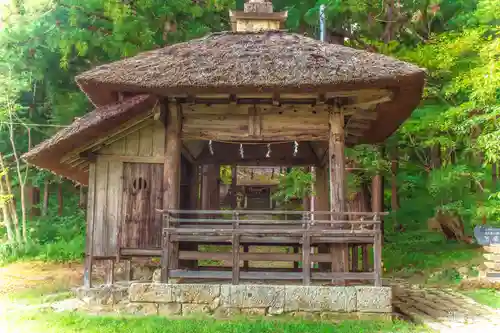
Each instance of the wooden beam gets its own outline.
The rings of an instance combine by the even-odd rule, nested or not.
[[[381,97],[375,98],[374,99],[361,102],[354,103],[346,105],[345,108],[348,110],[355,108],[363,109],[372,108],[378,104],[388,102],[392,100],[392,94],[388,95],[382,96]]]
[[[181,135],[183,140],[202,140],[225,141],[248,141],[252,142],[257,141],[265,141],[263,142],[272,141],[326,141],[328,138],[328,133],[319,132],[311,129],[312,130],[292,131],[288,131],[284,130],[276,133],[264,133],[259,137],[251,137],[247,134],[228,131],[214,130],[202,130],[189,132],[185,132]]]
[[[359,109],[351,116],[350,121],[365,120],[376,120],[378,116],[378,113],[372,109],[368,110],[364,109]]]
[[[293,156],[294,146],[293,142],[283,143],[271,144],[271,153],[269,157],[266,157],[268,149],[266,144],[243,144],[243,159],[240,154],[240,144],[233,144],[216,142],[212,142],[213,156],[207,147],[198,157],[197,163],[204,164],[211,164],[218,163],[222,165],[230,165],[236,163],[240,165],[246,164],[263,165],[313,165],[317,163],[316,156],[309,147],[308,143],[300,142],[298,151],[296,157]]]
[[[253,271],[248,272],[241,272],[240,278],[244,280],[301,280],[303,273],[301,272]],[[200,279],[221,279],[230,280],[232,277],[232,272],[223,270],[221,269],[217,271],[211,270],[190,271],[182,270],[175,270],[170,273],[173,278]],[[332,276],[334,279],[343,281],[348,280],[374,280],[374,273],[354,273],[348,272],[326,273],[317,273],[315,272],[311,274],[312,280],[330,280]]]
[[[302,254],[299,254],[298,247],[296,247],[296,251],[293,253],[261,252],[248,252],[248,249],[239,254],[240,260],[249,261],[261,261],[298,262],[302,261]],[[212,252],[190,251],[180,251],[179,254],[180,259],[185,260],[212,260],[231,261],[233,256],[232,252]],[[324,253],[326,254],[311,254],[310,257],[311,261],[318,262],[331,262],[330,254]],[[158,250],[154,252],[150,251],[153,256],[157,256],[159,252]]]
[[[204,164],[212,164],[229,165],[235,162],[241,166],[305,166],[316,165],[318,161],[314,158],[295,158],[291,157],[287,158],[279,158],[275,157],[267,158],[252,158],[238,159],[238,157],[224,156],[219,157],[204,157],[197,160],[197,163]]]
[[[371,124],[370,122],[366,122],[359,119],[353,119],[351,118],[348,123],[347,125],[347,129],[361,129],[366,130],[370,128]]]
[[[348,98],[358,97],[364,101],[371,98],[374,99],[392,95],[391,91],[387,89],[363,89],[359,90],[350,90],[331,92],[307,93],[251,93],[231,94],[227,93],[221,94],[217,93],[211,94],[198,94],[194,95],[180,94],[174,96],[170,96],[171,100],[184,103],[204,105],[209,104],[228,104],[232,102],[238,104],[258,104],[262,103],[275,104],[283,104],[284,101],[288,101],[291,103],[296,103],[307,102],[313,104],[319,102],[326,101],[341,97],[350,97]]]
[[[192,164],[195,163],[195,159],[194,157],[189,150],[183,143],[182,146],[181,150],[182,154],[186,159],[188,162]]]
[[[164,162],[164,157],[153,156],[149,157],[141,156],[132,156],[118,155],[98,154],[98,158],[101,160],[112,161],[116,161],[132,163],[142,163],[163,164]]]

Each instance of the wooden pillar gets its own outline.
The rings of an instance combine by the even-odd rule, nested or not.
[[[84,288],[92,288],[92,278],[93,256],[94,231],[95,195],[95,185],[96,178],[95,167],[95,163],[91,162],[89,166],[89,180],[87,202],[87,213],[86,234],[85,251],[84,272],[83,276],[84,280]]]
[[[221,181],[220,172],[220,165],[217,164],[213,166],[213,180],[212,178],[213,185],[213,189],[211,195],[211,209],[214,210],[220,210],[220,185]]]
[[[315,168],[315,183],[314,210],[317,212],[325,212],[329,211],[329,190],[328,175],[328,171],[326,166],[320,166]],[[319,263],[319,267],[320,271],[325,272],[331,268],[331,263]],[[328,245],[324,244],[320,244],[318,247],[318,253],[328,253],[329,249]],[[329,219],[329,216],[323,214],[319,214],[315,213],[314,218],[318,220],[325,220]]]
[[[375,286],[381,286],[382,266],[382,241],[383,235],[380,224],[374,229],[379,232],[375,236],[374,244],[373,249],[373,260],[374,272],[376,276],[375,281]],[[383,188],[382,178],[380,174],[378,174],[373,177],[372,182],[372,213],[381,213],[383,208],[382,188]],[[380,220],[380,214],[379,217]]]
[[[47,215],[48,211],[49,200],[50,188],[49,179],[46,177],[44,180],[44,186],[42,210],[42,215],[45,216]],[[82,204],[81,208],[84,210],[87,204],[87,198],[85,195],[84,200],[81,204]]]
[[[104,270],[105,274],[104,281],[106,285],[113,285],[115,280],[115,260],[113,259],[109,260],[105,260],[104,263]]]
[[[293,266],[294,270],[298,270],[299,268],[299,262],[297,261],[296,260],[293,264]],[[293,254],[298,254],[299,252],[299,247],[297,246],[293,246]]]
[[[208,210],[209,208],[209,193],[210,195],[209,189],[210,185],[208,179],[208,175],[209,165],[202,165],[201,168],[201,195],[200,193],[201,199],[201,210]]]
[[[199,178],[198,165],[186,161],[186,178],[188,194],[187,202],[184,209],[193,210],[197,210],[198,200],[199,182]],[[179,251],[198,251],[198,244],[195,242],[185,242],[179,244]],[[178,268],[198,269],[198,260],[181,260]],[[198,215],[192,214],[189,218],[198,218]]]
[[[231,207],[234,211],[237,207],[237,167],[236,165],[232,165],[231,170],[231,177],[232,175],[231,184]]]
[[[80,209],[85,209],[86,203],[86,193],[83,185],[80,185],[79,188],[79,205]],[[45,190],[44,192],[44,211],[45,209]]]
[[[62,187],[62,183],[59,183],[57,189],[57,193],[58,211],[58,215],[61,216],[63,215],[63,198]]]
[[[382,188],[383,188],[382,177],[380,174],[376,174],[372,179],[372,187],[371,204],[372,212],[377,213],[381,213],[383,210],[383,196],[382,198],[383,193]]]
[[[199,166],[196,164],[192,164],[190,170],[189,177],[190,175],[189,194],[189,209],[192,210],[196,210],[198,207],[198,203],[200,184],[199,170]]]
[[[202,204],[202,210],[211,210],[218,209],[220,204],[216,203],[219,196],[216,192],[218,191],[218,183],[220,168],[218,165],[211,164],[209,165],[204,165],[203,169],[202,184],[202,199],[201,197]]]
[[[342,106],[336,105],[329,115],[329,164],[330,186],[330,212],[343,213],[346,211],[346,185],[345,162],[344,147],[345,149],[344,126],[344,118]],[[347,244],[334,244],[331,246],[332,260],[332,272],[348,272],[348,248]],[[346,218],[342,215],[332,216],[332,220],[343,220]]]
[[[181,156],[181,112],[179,104],[169,104],[167,109],[164,111],[165,137],[164,174],[163,175],[163,210],[174,209],[179,209],[180,205],[180,200]],[[168,278],[167,268],[178,268],[178,244],[172,244],[168,246],[170,242],[168,241],[164,245],[164,255],[162,255],[162,280],[166,281]],[[168,239],[168,233],[164,236]],[[167,254],[170,257],[166,258]]]

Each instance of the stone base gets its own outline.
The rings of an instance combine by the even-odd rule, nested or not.
[[[186,316],[203,314],[221,317],[231,316],[236,314],[251,315],[278,315],[287,314],[298,316],[339,319],[338,314],[343,314],[353,318],[367,317],[371,314],[389,315],[392,311],[392,292],[390,287],[355,286],[343,287],[335,286],[329,287],[319,286],[275,285],[250,285],[196,284],[133,283],[129,289],[129,299],[131,304],[139,305],[144,304],[155,305],[160,315],[181,315]]]
[[[85,304],[90,306],[101,305],[110,305],[117,304],[124,301],[128,299],[129,285],[122,285],[117,284],[113,285],[103,285],[90,288],[81,287],[74,289],[75,297]]]

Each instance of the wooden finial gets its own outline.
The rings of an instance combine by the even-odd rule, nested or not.
[[[238,11],[236,12],[230,11],[230,16],[232,24],[232,28],[233,32],[256,32],[282,29],[287,17],[287,12],[273,12],[272,1],[266,0],[248,0],[244,5],[244,11]]]
[[[247,13],[251,12],[254,13],[271,13],[273,12],[273,8],[272,1],[262,0],[248,0],[244,5],[244,12]]]

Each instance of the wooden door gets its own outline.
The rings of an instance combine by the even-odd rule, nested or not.
[[[161,209],[163,196],[162,188],[163,178],[163,164],[129,163],[123,163],[123,213],[124,218],[122,229],[123,237],[121,246],[128,248],[157,248],[161,246],[162,219],[161,214],[156,213],[156,208]]]

